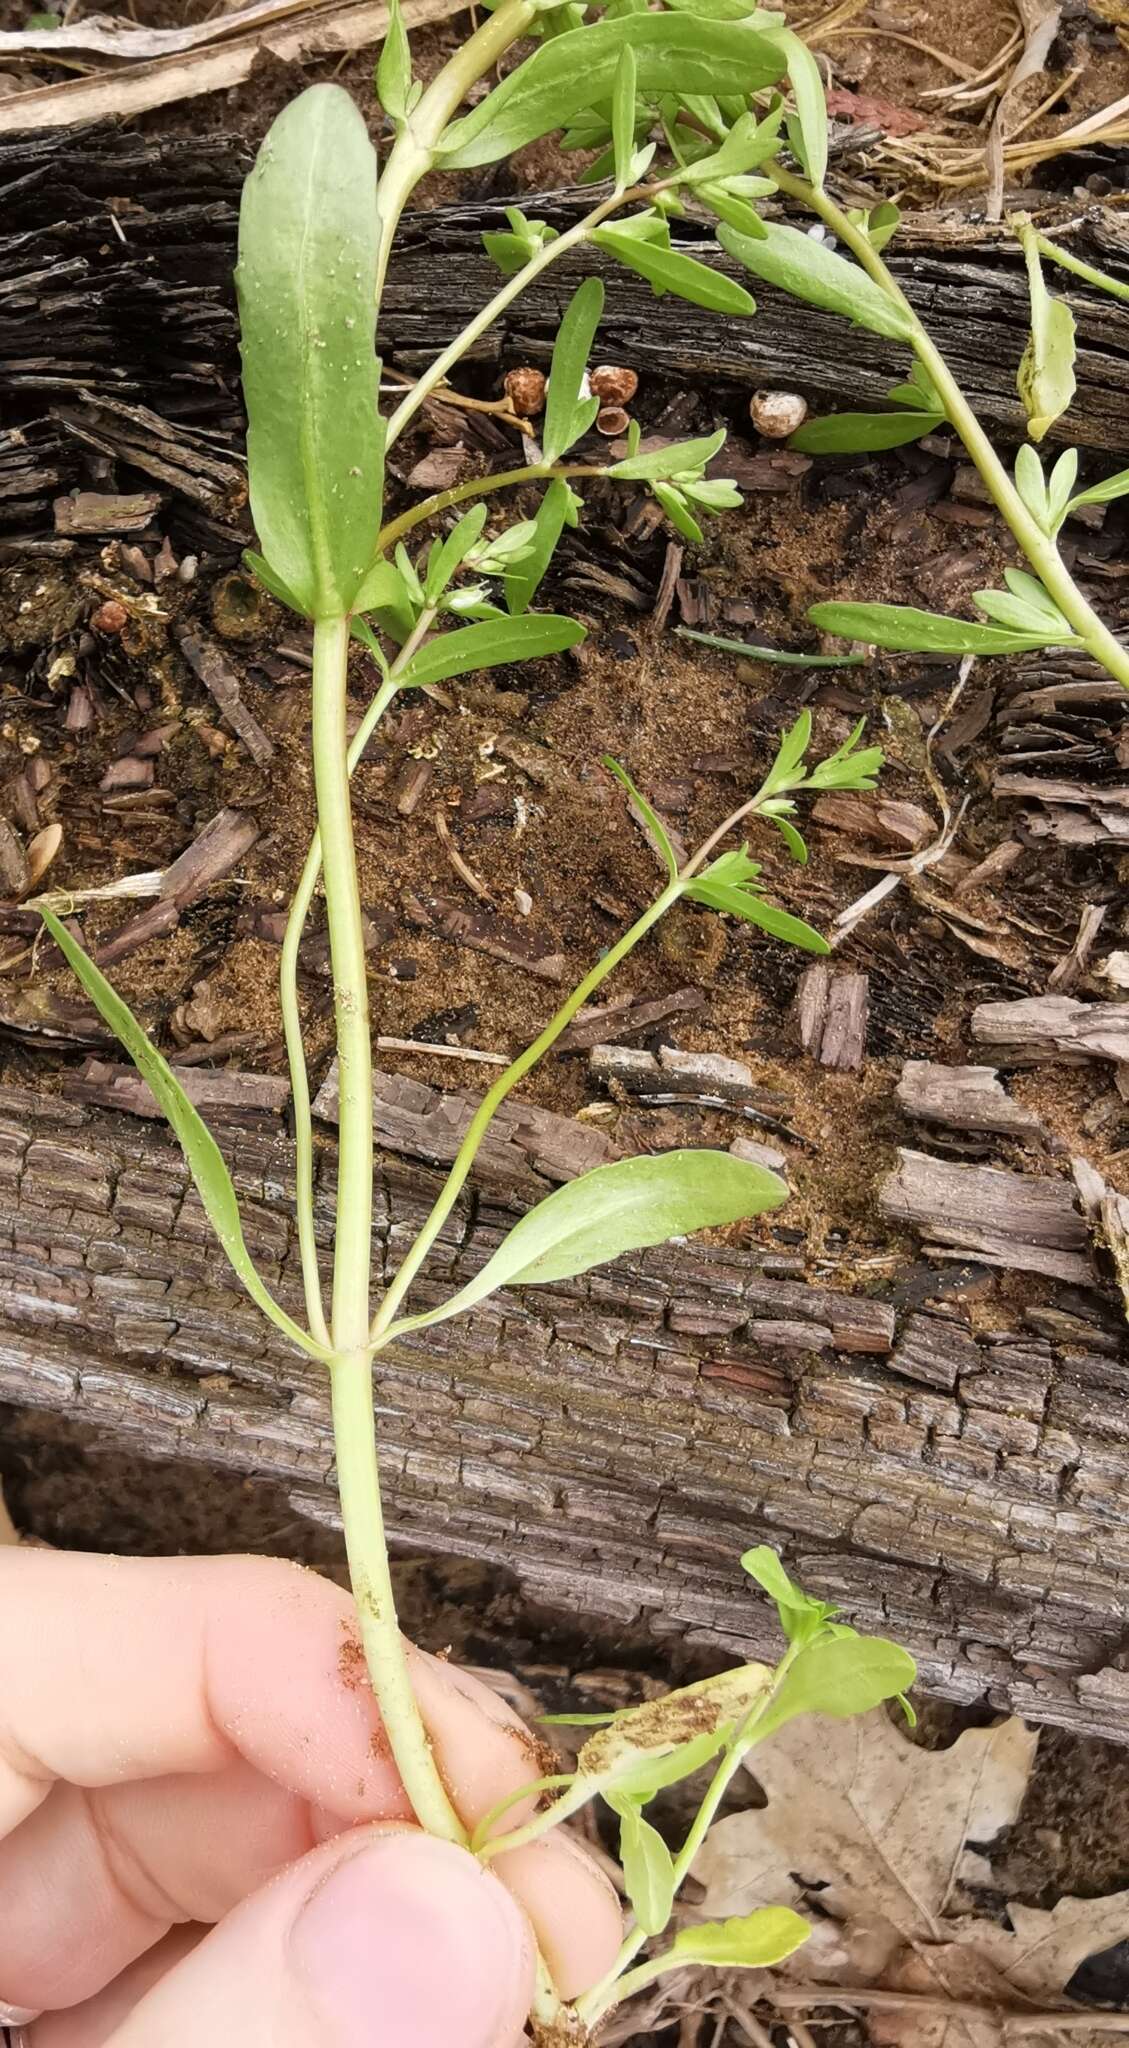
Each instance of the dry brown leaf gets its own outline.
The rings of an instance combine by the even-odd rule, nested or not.
[[[970,1912],[967,1887],[991,1885],[991,1867],[982,1851],[1019,1813],[1033,1763],[1038,1735],[1013,1718],[990,1729],[967,1729],[949,1749],[931,1752],[914,1744],[880,1711],[853,1721],[800,1720],[783,1729],[755,1758],[755,1774],[767,1804],[724,1819],[713,1828],[693,1869],[707,1889],[700,1910],[711,1917],[743,1914],[768,1903],[786,1903],[812,1914],[813,1936],[779,1972],[777,1982],[812,1986],[811,2009],[818,2009],[821,1989],[835,1985],[849,2004],[851,1988],[876,1994],[877,2004],[862,2006],[874,2048],[1002,2048],[1005,2015],[1073,2010],[1063,1993],[1083,1959],[1129,1937],[1129,1892],[1094,1901],[1064,1900],[1051,1913],[1008,1904],[1008,1924]],[[889,2003],[898,1991],[907,1995],[904,2009]],[[790,1990],[787,2004],[794,2011],[799,1992]]]
[[[792,1903],[817,1886],[821,1909],[847,1929],[866,1925],[870,1952],[876,1928],[889,1956],[902,1944],[946,1939],[942,1918],[959,1878],[966,1843],[989,1843],[1019,1812],[1038,1738],[1015,1718],[990,1729],[969,1729],[948,1749],[931,1753],[911,1743],[883,1712],[840,1723],[818,1718],[793,1722],[756,1754],[756,1777],[767,1797],[767,1806],[726,1818],[713,1828],[694,1872],[707,1886],[706,1911],[724,1918],[770,1902]],[[806,1978],[811,1976],[811,1944],[796,1959]]]

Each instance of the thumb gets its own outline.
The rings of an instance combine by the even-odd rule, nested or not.
[[[197,2048],[200,2041],[237,2042],[243,2048],[420,2048],[518,2048],[533,1992],[534,1950],[528,1922],[501,1883],[466,1852],[412,1830],[365,1827],[335,1838],[291,1866],[239,1906],[142,1999],[112,2037],[111,2048]]]

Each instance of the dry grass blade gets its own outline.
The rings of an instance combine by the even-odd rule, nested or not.
[[[382,40],[390,14],[382,0],[346,0],[346,4],[310,9],[265,34],[261,25],[216,43],[14,94],[0,103],[0,135],[66,127],[101,120],[120,120],[153,108],[231,88],[247,81],[257,60],[266,55],[283,64],[300,63],[316,57],[344,55]],[[462,10],[461,0],[404,0],[404,20],[408,29],[448,18]]]
[[[1004,147],[1008,113],[1020,88],[1030,79],[1041,73],[1060,24],[1062,9],[1056,0],[1018,0],[1024,31],[1024,48],[996,108],[986,147],[988,182],[987,214],[990,221],[1002,218],[1005,169]]]
[[[129,19],[95,14],[82,21],[57,27],[0,32],[0,57],[34,52],[53,58],[62,53],[89,53],[138,61],[183,53],[195,47],[225,39],[251,28],[260,29],[302,13],[312,13],[311,0],[254,0],[252,4],[225,15],[181,28],[146,28]]]

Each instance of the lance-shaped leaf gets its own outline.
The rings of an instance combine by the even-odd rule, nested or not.
[[[1129,493],[1129,468],[1115,473],[1077,494],[1070,500],[1066,509],[1069,515],[1078,507],[1090,504],[1107,504]]]
[[[519,615],[525,612],[542,581],[551,561],[565,524],[577,525],[582,502],[565,479],[556,477],[546,491],[533,523],[534,533],[530,549],[520,564],[504,576],[504,593],[507,608],[511,614]]]
[[[610,105],[620,53],[630,43],[636,57],[638,94],[646,98],[675,92],[683,102],[690,95],[719,93],[746,96],[776,82],[784,74],[785,54],[764,35],[740,22],[722,23],[675,13],[643,13],[592,23],[543,43],[470,113],[452,124],[441,139],[437,155],[443,167],[470,168],[498,161],[530,142],[570,124],[581,110]]]
[[[767,223],[764,238],[748,237],[725,225],[718,230],[721,245],[756,276],[815,306],[844,316],[852,322],[893,339],[907,339],[912,332],[912,319],[907,310],[878,286],[858,265],[850,262],[810,236],[783,223]]]
[[[613,154],[616,192],[623,192],[631,182],[635,151],[635,137],[637,66],[633,46],[628,42],[621,48],[615,76],[612,105]]]
[[[810,183],[818,190],[822,189],[827,166],[828,144],[828,120],[823,85],[816,60],[806,43],[793,30],[782,28],[773,32],[773,39],[783,48],[788,64],[788,76],[795,102],[796,116],[791,139]]]
[[[547,390],[542,439],[544,462],[554,465],[588,429],[599,411],[599,399],[581,397],[589,354],[604,305],[604,286],[598,278],[590,277],[575,292],[562,320],[554,347]]]
[[[316,85],[288,105],[271,127],[242,193],[237,272],[244,388],[248,414],[248,452],[251,510],[268,571],[311,618],[347,613],[375,555],[383,493],[383,429],[377,407],[379,372],[375,355],[376,157],[361,115],[347,93],[334,85]]]
[[[611,466],[607,475],[621,481],[644,481],[667,480],[701,473],[723,446],[726,438],[725,429],[719,429],[712,436],[698,438],[627,457]]]
[[[671,881],[676,881],[679,873],[678,859],[666,829],[657,813],[640,791],[625,768],[612,757],[605,755],[601,764],[613,774],[627,792],[633,806],[644,826],[657,853],[666,864]]]
[[[625,233],[622,228],[600,227],[591,236],[594,242],[626,267],[647,280],[657,297],[667,292],[710,310],[743,316],[755,313],[755,301],[747,290],[729,277],[681,251]]]
[[[398,1328],[429,1326],[462,1313],[501,1287],[553,1284],[624,1254],[705,1228],[750,1218],[787,1200],[787,1185],[773,1173],[725,1153],[702,1149],[626,1159],[596,1169],[559,1188],[522,1218],[480,1272],[456,1295],[436,1309],[408,1320]]]
[[[400,0],[392,0],[389,21],[375,79],[378,98],[383,109],[397,127],[402,126],[407,117],[412,78],[410,50]]]
[[[638,1925],[649,1936],[659,1935],[668,1924],[673,1906],[676,1881],[672,1857],[661,1835],[646,1821],[633,1803],[611,1801],[620,1815],[620,1855],[626,1891]]]
[[[986,655],[1020,652],[1044,646],[1072,643],[1049,631],[1018,631],[935,614],[911,607],[861,603],[825,603],[809,608],[808,619],[824,631],[893,651]]]
[[[747,846],[721,856],[687,885],[686,894],[707,907],[755,925],[771,936],[810,952],[826,956],[831,949],[827,941],[811,926],[762,898],[756,885],[761,868],[749,858]]]
[[[709,1922],[680,1929],[669,1952],[668,1967],[672,1969],[694,1964],[717,1968],[768,1968],[785,1959],[807,1940],[811,1932],[810,1925],[788,1907],[764,1907],[749,1914],[721,1922]]]
[[[790,436],[789,446],[801,452],[816,455],[881,451],[915,441],[936,430],[945,417],[942,413],[904,410],[895,412],[873,413],[848,411],[807,421]]]
[[[528,614],[517,618],[500,616],[438,635],[418,651],[401,676],[401,687],[422,687],[475,671],[546,656],[572,647],[585,639],[585,629],[575,620],[552,614]]]
[[[1049,294],[1041,270],[1037,233],[1028,225],[1020,225],[1019,231],[1026,262],[1030,292],[1031,332],[1017,373],[1017,388],[1027,414],[1028,433],[1033,441],[1041,441],[1048,430],[1068,407],[1074,395],[1075,321],[1068,303]]]
[[[235,1189],[218,1145],[167,1062],[153,1045],[136,1018],[93,961],[52,912],[42,908],[43,921],[77,979],[144,1079],[178,1140],[207,1217],[235,1273],[258,1308],[297,1345],[314,1356],[325,1357],[323,1349],[276,1303],[255,1267],[246,1248]]]

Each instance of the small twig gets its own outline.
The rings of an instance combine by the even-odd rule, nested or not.
[[[476,1049],[441,1043],[411,1040],[377,1034],[374,1042],[377,1049],[444,1057],[504,1067],[509,1064],[507,1056]]]
[[[445,811],[441,807],[433,814],[436,832],[454,870],[480,901],[492,906],[494,901],[489,889],[462,856],[450,833]]]

